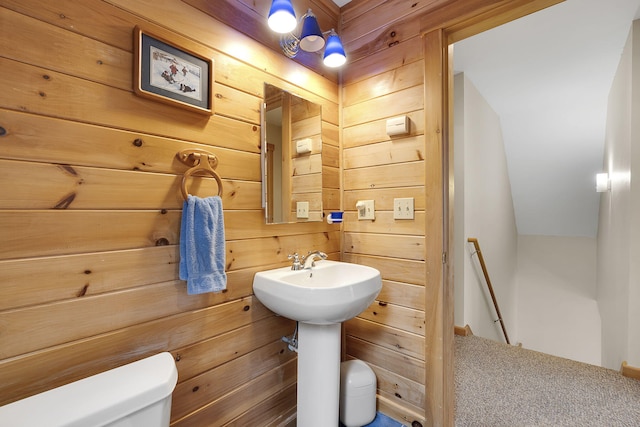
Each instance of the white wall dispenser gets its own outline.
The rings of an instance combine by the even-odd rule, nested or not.
[[[296,141],[296,150],[297,154],[304,154],[311,153],[312,151],[312,139],[308,138],[304,138]]]
[[[386,132],[388,136],[394,136],[408,134],[409,132],[409,121],[408,116],[405,115],[396,117],[387,119],[386,124]]]

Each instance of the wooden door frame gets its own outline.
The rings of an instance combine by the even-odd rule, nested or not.
[[[425,210],[426,219],[425,224],[426,250],[425,275],[427,279],[425,297],[425,342],[427,358],[425,362],[425,418],[429,426],[453,426],[455,398],[453,364],[454,348],[453,251],[453,213],[454,187],[453,172],[453,43],[564,1],[560,0],[453,0],[421,17],[421,33],[423,44],[425,67],[424,79],[425,92],[424,103],[425,125],[425,194],[427,202]]]

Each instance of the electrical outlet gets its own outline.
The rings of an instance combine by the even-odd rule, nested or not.
[[[296,205],[297,211],[297,215],[296,215],[298,219],[308,219],[309,217],[309,202],[297,202]]]
[[[414,219],[414,198],[394,198],[394,219]]]
[[[375,218],[374,200],[363,200],[356,203],[356,207],[358,214],[358,220],[374,220]]]

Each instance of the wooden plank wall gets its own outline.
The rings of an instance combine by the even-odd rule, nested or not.
[[[422,425],[432,425],[427,421],[425,397],[426,372],[425,313],[426,266],[425,233],[425,208],[428,198],[425,180],[424,69],[422,42],[417,18],[407,20],[407,15],[413,15],[411,2],[393,1],[379,2],[355,1],[342,8],[342,35],[348,55],[348,63],[343,72],[343,124],[344,212],[343,260],[374,266],[382,272],[383,288],[376,303],[355,319],[346,323],[347,356],[366,361],[375,371],[378,382],[378,409],[410,426],[415,420]],[[414,197],[415,220],[393,220],[393,199],[397,197]],[[386,119],[405,114],[410,118],[410,134],[391,138],[386,135]],[[373,199],[375,203],[375,221],[358,221],[355,207],[357,200]]]
[[[321,110],[319,106],[296,97],[291,102],[291,145],[289,151],[291,155],[291,194],[290,217],[294,222],[317,221],[323,221],[322,203],[323,167],[321,136],[322,129],[321,120]],[[297,219],[297,202],[309,202],[309,219]],[[304,139],[311,139],[311,153],[297,154],[297,142]]]
[[[5,90],[0,91],[0,255],[0,405],[160,352],[169,350],[176,358],[180,379],[173,398],[172,426],[276,425],[295,412],[295,359],[279,339],[293,331],[293,323],[273,315],[253,297],[251,286],[254,272],[286,264],[287,253],[318,249],[340,259],[340,228],[324,223],[264,226],[260,193],[260,106],[265,81],[322,104],[323,163],[325,211],[339,209],[339,112],[337,83],[289,60],[181,1],[130,0],[0,0],[0,56]],[[218,173],[223,178],[228,286],[226,293],[187,296],[185,283],[177,278],[179,230],[182,204],[179,188],[184,167],[174,156],[182,148],[208,149],[219,157]],[[214,115],[209,117],[135,96],[132,90],[133,29],[136,25],[170,31],[178,44],[196,45],[214,59]],[[193,194],[204,196],[218,192],[213,179],[194,179],[188,189]]]

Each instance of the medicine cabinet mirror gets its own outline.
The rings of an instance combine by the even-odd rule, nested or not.
[[[267,224],[319,221],[323,220],[322,195],[322,169],[321,106],[269,84],[264,84],[264,103],[262,115],[262,162],[263,206],[265,210],[265,219]]]

